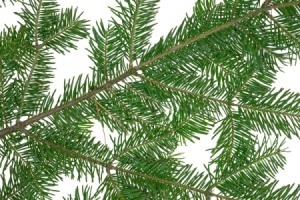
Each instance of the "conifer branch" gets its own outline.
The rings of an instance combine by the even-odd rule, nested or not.
[[[35,182],[35,184],[38,189],[41,195],[43,192],[41,188],[40,189],[40,185],[39,185],[37,176],[34,172],[29,162],[27,161],[29,160],[25,160],[23,157],[8,139],[7,142],[7,143],[10,147],[20,159],[27,167],[29,170],[29,171],[33,178],[33,182]],[[30,182],[32,181],[27,181]]]
[[[140,5],[141,7],[142,2],[141,0],[137,0],[136,3],[136,8],[134,12],[132,28],[130,31],[130,36],[129,53],[129,67],[133,67],[133,60],[134,58],[133,59],[135,44],[134,46],[135,41],[135,37],[136,27],[137,22],[140,10]]]
[[[143,76],[144,75],[136,74],[136,76],[141,78],[141,79],[149,82],[153,84],[161,87],[164,88],[170,89],[170,90],[179,92],[185,94],[191,95],[196,97],[213,101],[219,103],[227,105],[231,104],[227,101],[204,95],[187,90],[168,85],[157,81],[151,78]]]
[[[234,106],[248,110],[260,111],[261,112],[273,114],[280,115],[285,115],[283,116],[291,117],[300,118],[300,114],[296,114],[287,112],[280,111],[268,109],[256,107],[245,105],[233,103],[230,103],[231,106]]]
[[[118,154],[117,154],[113,157],[111,163],[110,161],[111,165],[115,161],[122,157],[128,153],[134,150],[136,150],[140,148],[154,144],[157,142],[167,138],[175,132],[177,128],[181,127],[179,126],[170,131],[166,134],[157,138],[152,138],[154,139],[149,140],[144,143],[137,145],[124,149],[122,153]],[[187,122],[183,123],[183,125],[187,124],[185,123]]]
[[[262,8],[267,8],[270,4],[272,0],[265,0],[262,5]]]
[[[237,72],[234,71],[225,67],[218,63],[211,57],[207,55],[206,58],[208,60],[214,64],[218,67],[220,68],[225,72],[229,74],[232,74],[237,75]]]
[[[123,88],[128,89],[133,92],[141,96],[149,101],[154,104],[157,103],[158,103],[160,102],[156,100],[151,98],[151,97],[148,96],[144,93],[130,86],[130,84],[126,83],[128,82],[122,81],[123,82],[125,86],[125,87]],[[120,85],[119,85],[119,86],[123,87]]]
[[[265,12],[266,16],[272,21],[273,21],[273,23],[277,25],[278,28],[282,29],[285,34],[290,38],[295,41],[298,46],[299,49],[300,47],[300,42],[299,38],[298,38],[285,27],[274,18],[273,15],[272,16],[269,12]]]
[[[251,80],[254,76],[256,72],[255,68],[254,70],[253,68],[252,71],[249,75],[246,76],[248,76],[245,81],[242,82],[239,86],[234,92],[231,96],[231,102],[238,94],[238,93],[242,91],[246,84],[250,81],[251,81]]]
[[[152,63],[182,48],[198,41],[210,35],[230,27],[251,17],[262,13],[266,11],[276,9],[283,8],[300,5],[300,1],[294,1],[275,5],[271,5],[266,8],[263,8],[252,11],[239,18],[234,19],[226,23],[202,33],[197,36],[170,48],[164,52],[151,58],[143,63],[129,70],[117,77],[107,82],[99,87],[88,92],[77,98],[73,99],[66,103],[39,114],[24,121],[18,123],[12,126],[4,128],[5,129],[0,130],[0,138],[1,138],[8,134],[18,130],[23,127],[25,127],[47,117],[55,113],[75,105],[83,101],[87,100],[91,98],[95,95],[109,88],[115,84],[126,79],[134,74],[134,73],[147,67]],[[291,116],[287,113],[277,111],[276,114],[283,114]],[[241,106],[239,107],[250,108],[249,106]],[[262,111],[268,111],[265,109],[259,109]],[[238,106],[237,104],[231,104],[234,106]],[[295,115],[296,117],[300,117],[300,115]]]
[[[1,90],[1,111],[3,122],[3,127],[7,127],[8,126],[7,122],[8,123],[5,111],[6,107],[5,104],[4,87],[4,78],[3,67],[3,63],[1,59],[0,61],[0,82],[1,86],[0,84]]]
[[[38,0],[38,5],[36,13],[36,17],[34,23],[34,33],[35,51],[34,58],[32,64],[30,68],[30,71],[26,81],[23,89],[23,93],[20,101],[20,105],[17,118],[17,122],[20,122],[20,117],[21,119],[22,112],[24,105],[25,97],[28,91],[31,80],[34,73],[35,68],[37,67],[41,49],[40,50],[38,39],[39,41],[39,31],[38,33],[39,20],[42,7],[42,1],[44,0]]]
[[[248,198],[271,198],[279,195],[282,199],[293,199],[299,192],[299,186],[295,191],[289,186],[276,190],[276,172],[285,165],[283,143],[279,145],[277,138],[270,147],[268,137],[261,142],[250,131],[256,131],[277,136],[283,134],[289,138],[293,135],[299,136],[300,104],[300,94],[283,89],[276,90],[268,87],[273,83],[279,62],[286,64],[298,56],[299,41],[297,37],[297,25],[292,24],[299,15],[300,2],[291,0],[276,1],[277,5],[271,5],[271,0],[252,2],[248,0],[233,0],[218,4],[214,0],[198,1],[191,16],[186,16],[181,25],[173,29],[152,46],[149,42],[159,7],[159,0],[116,0],[117,8],[110,8],[114,15],[106,28],[102,20],[92,31],[93,35],[90,39],[90,58],[93,62],[92,75],[87,75],[85,79],[80,75],[65,82],[63,95],[56,99],[53,93],[47,95],[53,74],[53,51],[63,54],[71,48],[76,48],[75,42],[88,36],[88,21],[81,18],[76,9],[68,8],[59,12],[59,3],[51,0],[28,0],[20,13],[16,13],[22,20],[20,29],[7,27],[0,35],[0,58],[0,85],[1,115],[0,139],[4,147],[0,152],[3,157],[0,165],[4,174],[10,170],[11,176],[0,175],[3,181],[0,198],[50,198],[56,190],[51,189],[63,174],[70,174],[72,179],[78,172],[78,178],[95,175],[104,182],[92,197],[91,187],[76,188],[75,197],[97,198],[102,191],[105,198],[130,199],[148,198],[163,199],[168,198],[187,199],[191,198],[233,200]],[[199,134],[205,134],[216,125],[215,120],[223,121],[214,131],[213,138],[219,136],[216,146],[210,149],[213,155],[204,173],[200,173],[192,165],[184,164],[176,152],[178,146],[201,139]],[[93,119],[98,119],[103,129],[105,145],[90,134]],[[112,148],[107,147],[104,125],[120,133],[119,137],[111,138]],[[270,10],[275,10],[279,16],[273,17]],[[163,193],[158,190],[159,186],[165,187]],[[21,137],[13,137],[21,132]]]
[[[104,66],[105,72],[106,82],[110,80],[109,68],[108,67],[108,63],[107,59],[108,60],[107,56],[108,52],[108,36],[110,31],[110,27],[108,27],[106,33],[105,31],[104,39],[105,37],[104,46]]]
[[[122,122],[118,117],[113,114],[103,106],[97,101],[96,101],[94,97],[94,102],[96,106],[102,110],[108,115],[112,117],[116,122],[124,128],[124,130],[125,130],[129,131],[127,127],[126,127],[124,123],[122,123]]]
[[[141,70],[141,69],[158,60],[165,57],[170,54],[174,52],[200,40],[208,36],[225,29],[235,25],[251,17],[265,12],[270,10],[292,6],[300,5],[300,1],[294,1],[292,2],[284,3],[276,5],[272,5],[268,7],[255,10],[250,12],[239,18],[235,18],[232,20],[228,22],[217,27],[211,29],[203,33],[202,33],[195,37],[188,40],[168,49],[168,50],[160,54],[155,56],[147,61],[146,61],[135,68],[137,70]]]
[[[236,24],[236,28],[237,27],[242,31],[247,34],[247,36],[263,50],[267,52],[275,57],[279,60],[282,61],[282,57],[281,59],[276,52],[273,51],[263,45],[259,39],[255,38],[255,37],[252,33],[247,30],[247,28],[240,24]]]
[[[188,190],[200,193],[201,194],[210,196],[219,198],[225,200],[237,200],[237,199],[229,197],[224,196],[222,195],[216,194],[212,192],[189,186],[175,182],[167,180],[152,176],[139,173],[129,170],[116,167],[113,167],[113,169],[121,172],[136,176],[151,180],[155,181],[156,182],[164,183],[170,185]]]
[[[254,166],[261,162],[262,162],[275,156],[279,155],[286,151],[279,149],[275,149],[277,150],[261,157],[259,157],[256,159],[252,161],[246,165],[227,175],[226,175],[215,182],[215,183],[208,187],[208,190],[212,190],[214,188],[218,187],[219,184],[221,184],[232,177],[233,177],[242,172],[252,168]]]
[[[16,131],[23,127],[23,128],[38,121],[50,116],[58,112],[73,106],[83,101],[90,99],[97,94],[103,91],[108,89],[112,86],[120,81],[124,80],[126,78],[131,75],[132,71],[128,71],[117,78],[116,78],[110,81],[96,89],[92,90],[89,92],[77,98],[73,99],[69,101],[64,104],[57,106],[45,112],[39,114],[28,119],[18,123],[13,126],[0,130],[0,138],[2,138],[6,135],[8,134]]]
[[[139,121],[145,124],[149,124],[147,125],[151,124],[146,120],[139,116],[133,111],[125,104],[121,101],[117,102],[122,105],[121,106],[127,109],[132,115],[136,117],[135,121],[136,120]],[[109,90],[109,92],[113,92],[111,93],[115,94],[114,90]],[[118,86],[120,86],[119,83]]]
[[[230,16],[231,19],[235,17],[235,13],[238,6],[240,0],[235,0],[234,4],[233,5],[232,13],[231,14],[231,18]]]
[[[18,187],[20,188],[16,188],[14,192],[12,189],[11,193],[8,194],[3,198],[9,200],[11,199],[12,200],[16,198],[12,198],[23,190],[27,188],[32,182],[29,180],[27,181],[26,181],[20,186]]]
[[[122,153],[118,154],[115,155],[110,163],[112,164],[113,163],[117,160],[125,155],[130,152],[134,150],[136,150],[143,147],[153,144],[156,142],[158,141],[156,140],[163,139],[169,137],[169,135],[165,135],[158,138],[155,138],[151,140],[149,140],[144,143],[124,149]]]
[[[108,176],[111,184],[114,189],[115,189],[118,194],[118,195],[122,200],[126,200],[125,199],[122,194],[119,187],[118,187],[113,179],[110,168],[108,167],[107,166],[106,171]]]
[[[78,21],[78,20],[81,16],[83,14],[80,14],[77,18],[76,20],[72,21],[72,23],[60,30],[56,33],[43,41],[42,42],[41,44],[37,44],[36,42],[36,47],[39,49],[41,49],[47,45],[47,44],[56,39],[61,35],[62,35],[67,32],[71,30],[73,28],[80,24]]]
[[[236,135],[235,130],[234,120],[233,117],[233,113],[230,106],[229,108],[228,106],[229,112],[230,123],[231,133],[231,140],[229,148],[229,157],[227,159],[230,157],[232,157],[233,150],[234,144],[234,139]]]
[[[200,193],[200,194],[213,196],[219,198],[226,200],[234,200],[236,199],[217,194],[197,188],[196,188],[176,182],[171,181],[153,176],[140,173],[130,170],[115,166],[111,165],[110,164],[87,156],[77,152],[56,144],[45,139],[37,135],[32,133],[28,130],[24,128],[20,128],[20,132],[21,130],[25,135],[34,139],[37,141],[57,150],[67,154],[86,161],[100,166],[105,168],[110,171],[113,170],[135,176],[151,180],[157,182],[163,183],[177,187],[188,190]]]
[[[292,117],[300,118],[300,114],[295,114],[287,112],[280,111],[267,109],[256,107],[246,105],[238,104],[228,101],[221,99],[216,98],[204,95],[186,90],[167,85],[163,83],[158,82],[150,78],[137,74],[136,76],[137,76],[156,85],[175,91],[185,94],[191,95],[196,97],[213,101],[217,103],[223,104],[229,106],[243,108],[249,110],[262,111],[260,112],[270,113]]]

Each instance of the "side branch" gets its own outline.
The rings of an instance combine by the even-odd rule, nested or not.
[[[262,157],[258,158],[252,162],[242,167],[236,171],[233,172],[222,177],[209,187],[210,190],[214,188],[218,187],[219,184],[221,184],[232,177],[236,176],[237,174],[242,173],[242,172],[252,168],[254,166],[263,161],[278,155],[285,151],[283,150],[279,149],[269,154]]]
[[[150,64],[182,48],[198,41],[206,37],[219,31],[223,30],[255,15],[266,12],[266,11],[274,9],[287,7],[292,6],[300,5],[300,1],[294,1],[292,2],[284,3],[277,5],[272,5],[265,8],[258,9],[250,12],[242,17],[235,19],[224,24],[202,33],[195,37],[177,45],[169,49],[163,53],[155,56],[147,61],[136,66],[131,68],[131,69],[119,76],[114,79],[107,82],[96,89],[92,90],[85,94],[66,103],[51,109],[47,111],[30,118],[22,122],[20,122],[14,125],[1,130],[0,131],[0,138],[1,138],[8,134],[18,130],[54,114],[55,113],[75,105],[81,102],[89,99],[95,95],[111,87],[115,84],[126,79],[127,78],[133,75],[138,71],[145,68]]]
[[[232,20],[228,22],[217,27],[211,29],[197,36],[179,44],[169,49],[163,53],[155,56],[147,61],[134,68],[138,70],[140,70],[150,64],[180,49],[198,41],[212,34],[220,31],[230,27],[239,23],[255,15],[257,15],[265,12],[270,10],[287,7],[300,5],[300,1],[294,1],[292,2],[284,3],[276,5],[269,6],[265,8],[261,8],[250,12],[245,15],[244,16],[239,18],[235,18]]]
[[[235,200],[235,199],[224,196],[207,191],[179,183],[163,179],[153,176],[140,173],[130,170],[125,169],[115,166],[109,164],[99,160],[89,157],[77,152],[66,148],[44,139],[41,137],[32,133],[28,130],[24,128],[20,128],[20,129],[25,135],[34,139],[37,141],[47,145],[48,146],[62,152],[70,155],[84,160],[91,163],[102,166],[103,167],[110,171],[113,170],[132,175],[151,180],[157,182],[168,184],[173,186],[200,193],[204,195],[214,196],[215,197],[226,200]]]
[[[38,61],[40,54],[41,49],[40,49],[38,41],[39,34],[38,29],[39,23],[39,19],[41,11],[42,4],[42,0],[39,0],[38,3],[37,14],[36,18],[34,22],[34,34],[35,52],[34,57],[27,80],[26,81],[23,89],[23,93],[21,98],[20,105],[17,118],[17,122],[19,122],[22,114],[22,110],[23,110],[26,93],[28,92],[30,82],[32,78],[34,71],[38,64]]]
[[[136,9],[135,9],[133,22],[132,29],[130,32],[130,37],[131,39],[129,47],[129,67],[133,67],[133,60],[135,45],[134,46],[135,41],[136,27],[139,14],[140,10],[140,7],[143,2],[141,1],[137,1],[136,4]]]
[[[247,110],[251,110],[260,111],[266,113],[271,113],[273,114],[284,115],[289,117],[293,117],[300,118],[300,114],[296,114],[282,111],[268,109],[250,106],[246,105],[238,104],[228,101],[225,100],[212,97],[197,93],[193,92],[183,89],[167,85],[168,84],[161,83],[154,80],[150,78],[145,77],[141,75],[136,75],[142,79],[152,83],[159,86],[170,89],[171,90],[197,97],[198,98],[205,99],[218,103],[233,107],[237,107],[242,108]]]
[[[115,189],[118,194],[118,196],[121,198],[119,199],[125,200],[125,199],[122,194],[119,187],[117,185],[113,179],[110,168],[108,167],[107,166],[106,171],[108,176],[111,184],[114,189]]]
[[[142,75],[137,74],[136,76],[137,76],[143,80],[144,80],[158,86],[169,89],[173,91],[176,91],[181,93],[186,94],[197,97],[203,99],[211,100],[212,101],[223,104],[228,105],[230,104],[230,102],[220,99],[219,99],[212,97],[207,96],[202,94],[197,93],[187,90],[171,86],[168,85],[157,81],[153,79],[146,77]]]
[[[175,132],[183,126],[187,124],[191,119],[193,117],[189,117],[189,118],[177,126],[170,130],[164,135],[151,139],[141,144],[137,145],[124,149],[122,153],[117,154],[113,156],[111,163],[110,161],[111,165],[113,163],[121,157],[130,152],[146,146],[149,146],[156,143],[156,142],[161,141],[172,136]]]
[[[43,194],[43,192],[39,184],[37,175],[35,174],[33,169],[28,160],[25,159],[19,152],[11,142],[12,141],[8,140],[7,143],[14,152],[16,156],[20,158],[21,162],[25,164],[24,165],[28,168],[29,172],[32,176],[33,180],[32,181],[28,181],[28,183],[25,183],[26,185],[30,183],[34,182],[36,187],[38,188],[40,194]]]
[[[87,100],[91,98],[95,95],[109,88],[119,82],[125,79],[131,75],[132,71],[127,71],[127,72],[114,79],[110,81],[109,81],[98,88],[90,91],[87,93],[66,103],[51,109],[26,120],[18,123],[13,126],[0,130],[0,138],[2,138],[6,135],[13,132],[17,131],[21,128],[23,128],[45,118],[65,109],[73,106],[83,101]]]
[[[269,12],[267,12],[265,13],[268,18],[281,29],[285,32],[286,35],[293,40],[294,40],[298,47],[300,48],[300,42],[299,38],[298,38],[292,33],[283,25],[276,20]]]

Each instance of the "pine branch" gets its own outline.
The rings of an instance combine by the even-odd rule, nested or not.
[[[282,29],[285,34],[293,40],[295,41],[299,49],[300,47],[300,40],[292,33],[280,23],[268,12],[265,13],[268,18],[272,21],[281,29]]]
[[[110,33],[110,28],[109,26],[106,33],[105,31],[104,40],[104,56],[103,54],[104,60],[104,68],[105,72],[106,80],[105,79],[106,82],[110,80],[111,75],[109,74],[108,61],[108,36]]]
[[[77,8],[73,9],[74,8],[68,8],[59,12],[61,13],[56,12],[50,17],[54,17],[57,24],[55,26],[47,27],[49,30],[43,34],[42,39],[41,37],[42,43],[37,47],[40,48],[46,47],[52,49],[59,53],[63,53],[71,48],[76,49],[74,42],[86,37],[88,34],[87,30],[88,30],[87,20],[81,19],[83,13],[77,14],[78,11]],[[46,26],[48,25],[43,25]]]
[[[156,85],[175,91],[181,92],[182,93],[187,94],[203,99],[207,99],[217,103],[223,104],[228,106],[235,107],[243,108],[249,110],[253,110],[262,112],[266,113],[270,113],[280,115],[284,115],[284,116],[300,118],[300,114],[294,114],[292,113],[279,111],[261,108],[250,106],[239,104],[233,103],[225,100],[219,99],[212,97],[196,93],[186,90],[182,89],[167,85],[163,83],[160,83],[150,78],[145,77],[141,75],[135,75],[137,76]]]
[[[153,104],[160,104],[162,103],[148,96],[146,95],[148,94],[143,93],[143,92],[136,89],[131,86],[130,85],[130,84],[124,81],[121,82],[125,85],[124,89],[128,89],[132,91],[138,95],[140,95],[144,98],[148,100]],[[122,87],[121,85],[118,86]]]
[[[120,106],[128,110],[129,113],[133,116],[134,116],[136,121],[139,122],[141,123],[139,124],[144,124],[150,126],[150,122],[149,122],[145,119],[144,119],[137,114],[132,110],[124,103],[121,101],[117,102],[121,105]],[[111,92],[113,94],[115,94],[115,91],[113,90],[108,91]],[[117,85],[122,88],[122,85],[121,87],[118,83]]]
[[[70,194],[69,194],[67,198],[63,197],[63,200],[72,200],[76,199],[77,200],[81,200],[83,197],[83,200],[100,199],[101,197],[99,189],[99,186],[93,194],[92,191],[92,187],[87,185],[81,187],[81,189],[80,191],[79,186],[76,187],[74,196]]]
[[[57,107],[51,109],[43,113],[41,113],[24,121],[18,123],[14,125],[1,130],[0,131],[0,138],[8,134],[17,130],[22,127],[25,127],[36,122],[53,114],[60,111],[75,105],[78,103],[89,99],[100,92],[105,90],[111,87],[115,84],[126,79],[134,74],[138,71],[145,68],[150,64],[168,55],[173,52],[178,50],[188,45],[198,41],[214,33],[218,32],[254,16],[262,13],[266,11],[275,9],[284,8],[297,5],[300,5],[300,2],[296,1],[294,2],[290,2],[284,3],[277,5],[272,5],[266,8],[259,9],[252,11],[241,17],[228,22],[212,29],[203,33],[202,33],[195,37],[179,44],[158,55],[155,56],[147,61],[146,61],[126,72],[95,89],[90,91],[87,93],[64,104]],[[274,113],[287,115],[292,116],[287,113],[277,111]],[[250,109],[251,107],[244,106],[240,106],[241,107]],[[269,111],[264,109],[256,109],[262,111]],[[232,103],[232,106],[238,106],[238,105]],[[299,115],[294,115],[295,117],[299,117]]]
[[[0,197],[14,194],[16,198],[28,198],[51,197],[51,187],[55,185],[62,173],[78,179],[97,176],[102,183],[93,197],[90,187],[76,188],[74,198],[94,198],[104,191],[103,198],[128,199],[213,199],[247,199],[271,197],[293,198],[299,193],[290,186],[275,190],[275,175],[286,163],[276,139],[272,146],[260,145],[252,131],[278,135],[297,136],[300,129],[299,94],[281,89],[277,91],[269,86],[276,80],[275,74],[280,67],[278,61],[284,64],[298,57],[297,24],[291,16],[299,16],[299,2],[285,0],[265,1],[260,8],[259,1],[237,0],[218,4],[214,1],[198,1],[191,16],[187,16],[179,27],[171,30],[168,35],[151,47],[149,43],[159,0],[117,0],[117,9],[110,8],[115,16],[106,28],[102,22],[92,29],[93,35],[90,39],[90,57],[94,64],[91,75],[75,77],[64,83],[64,93],[56,101],[53,94],[47,94],[52,76],[52,50],[62,53],[76,47],[73,42],[87,36],[87,21],[80,19],[81,14],[77,15],[77,10],[69,9],[59,12],[57,2],[50,0],[30,0],[18,14],[24,22],[19,30],[12,28],[0,34],[1,80],[1,105],[2,123],[0,133],[4,147],[0,152],[3,157],[0,165],[6,173],[9,165],[9,155],[17,161],[9,168],[13,171],[8,181],[4,181]],[[207,134],[216,120],[221,122],[214,132],[214,137],[219,136],[216,147],[211,149],[213,156],[206,173],[201,173],[195,168],[182,162],[175,149],[180,145],[200,139],[199,134]],[[114,148],[109,148],[90,135],[93,119],[97,119],[103,125],[120,134],[117,138],[110,137]],[[21,152],[14,148],[14,132],[20,131],[26,134],[17,138],[16,143],[21,142]],[[278,11],[278,17],[272,17],[270,10]],[[22,191],[14,189],[23,187],[23,182],[27,182]],[[24,173],[27,169],[36,174]],[[35,188],[35,183],[40,184],[41,188]],[[216,165],[214,171],[210,171],[212,165]],[[21,117],[29,117],[22,122]],[[5,102],[13,102],[12,106]]]
[[[69,23],[64,22],[65,24],[61,25],[60,29],[55,33],[47,38],[40,44],[38,45],[36,44],[37,47],[41,49],[42,48],[50,43],[54,41],[60,40],[62,36],[68,35],[73,31],[77,29],[81,29],[82,33],[78,34],[84,37],[86,33],[85,33],[84,29],[86,25],[84,24],[88,21],[84,20],[80,20],[80,18],[82,15],[82,13],[77,16],[76,17],[77,9],[75,9],[74,14],[72,12],[74,12],[70,9],[68,9],[63,13],[61,13],[61,19],[59,20],[65,20],[64,17],[65,14],[66,16],[71,15],[72,17],[73,19],[68,22]],[[75,36],[74,40],[78,39]],[[72,14],[74,15],[73,17]]]
[[[22,98],[21,98],[19,110],[18,115],[17,122],[20,122],[20,119],[21,117],[24,104],[24,101],[26,97],[27,91],[28,93],[29,85],[30,83],[35,69],[38,64],[38,59],[40,55],[40,50],[38,41],[39,39],[39,34],[38,30],[39,26],[39,20],[42,7],[42,0],[38,0],[38,4],[36,13],[36,17],[34,21],[34,33],[35,51],[34,58],[32,64],[30,68],[30,71],[24,86],[23,91]]]
[[[265,8],[269,6],[272,1],[273,0],[265,0],[262,5],[262,8]]]
[[[112,186],[116,191],[119,197],[123,200],[125,200],[125,199],[122,194],[120,190],[113,179],[111,172],[112,171],[108,168],[106,168],[106,171],[110,180]]]
[[[243,81],[233,93],[231,96],[231,102],[235,97],[236,99],[236,97],[238,94],[245,86],[254,76],[256,72],[256,69],[253,69],[251,73],[250,73],[246,79],[246,80]]]
[[[37,135],[33,134],[28,130],[24,128],[20,128],[21,131],[27,136],[32,138],[37,141],[46,145],[56,150],[81,159],[91,163],[99,165],[105,168],[109,171],[114,170],[119,172],[124,173],[151,180],[157,182],[164,183],[170,185],[188,190],[194,191],[205,195],[209,195],[212,196],[226,200],[235,200],[235,199],[210,192],[200,189],[189,186],[175,182],[167,180],[144,174],[136,172],[122,168],[114,166],[109,164],[84,155],[80,153],[73,151],[44,139]]]
[[[235,13],[238,6],[240,0],[235,0],[233,6],[231,15],[231,19],[235,17]]]
[[[99,108],[104,111],[107,115],[111,116],[117,123],[121,125],[124,129],[125,130],[129,131],[127,126],[119,119],[118,118],[118,117],[114,115],[108,110],[103,106],[96,100],[94,98],[94,102],[97,108],[99,109]]]
[[[115,78],[120,74],[117,73],[122,73],[125,71],[125,67],[121,66],[123,61],[122,54],[122,50],[120,47],[122,44],[121,40],[118,40],[117,36],[117,28],[109,24],[106,28],[102,20],[92,30],[93,36],[90,40],[90,44],[91,50],[88,51],[92,54],[88,57],[94,62],[95,66],[93,69],[94,74],[97,78],[97,84],[104,84],[111,80]],[[118,69],[119,66],[122,69]]]
[[[5,112],[6,107],[5,104],[4,86],[4,81],[3,64],[1,60],[0,61],[0,82],[1,86],[0,84],[1,92],[1,111],[3,124],[1,124],[1,127],[5,128],[5,126],[8,126],[7,122],[8,124],[7,118]]]
[[[247,34],[248,38],[249,38],[263,50],[267,52],[271,55],[272,55],[276,58],[282,62],[283,60],[283,59],[279,54],[264,46],[260,40],[255,37],[256,36],[251,33],[251,32],[247,30],[247,28],[240,24],[237,24],[236,27],[237,27],[243,32]]]
[[[20,159],[24,165],[25,165],[28,170],[29,168],[29,172],[32,176],[33,178],[32,182],[31,180],[27,181],[26,185],[24,186],[24,190],[26,186],[27,188],[29,184],[33,184],[36,186],[34,187],[38,189],[40,195],[43,196],[44,196],[44,192],[40,185],[38,181],[38,175],[36,175],[29,161],[24,159],[23,157],[13,145],[10,141],[7,141],[7,143],[13,151]],[[9,200],[11,196],[7,197]],[[17,191],[20,192],[20,190]],[[14,195],[13,193],[12,196]],[[22,187],[21,188],[22,190]]]
[[[101,87],[95,90],[90,91],[90,92],[85,94],[78,98],[72,100],[60,106],[50,109],[50,110],[35,116],[17,124],[13,126],[5,128],[0,131],[0,138],[8,134],[17,130],[22,127],[25,127],[38,121],[55,113],[65,109],[74,105],[80,102],[88,99],[93,97],[93,96],[117,83],[122,80],[123,76],[120,76],[117,80],[115,79],[105,84]],[[280,115],[284,115],[284,116],[300,118],[300,114],[294,114],[292,113],[273,110],[261,108],[238,104],[230,102],[224,100],[211,97],[195,93],[185,90],[166,85],[162,83],[157,82],[152,79],[144,77],[141,75],[136,75],[143,78],[145,78],[144,79],[153,83],[160,86],[176,91],[194,96],[206,99],[219,103],[229,106],[237,107],[242,108],[249,110],[260,111],[266,113],[270,113]],[[128,71],[128,75],[129,74],[133,73],[130,71]],[[123,75],[127,77],[127,74]]]
[[[130,38],[129,51],[129,67],[133,67],[134,56],[135,44],[136,25],[138,18],[140,10],[140,7],[143,2],[141,0],[137,0],[136,4],[136,8],[134,12],[134,14],[132,28],[130,31],[130,36],[131,40]]]
[[[152,145],[152,146],[156,146],[156,143],[160,143],[162,141],[171,137],[171,135],[175,134],[178,129],[180,129],[180,127],[185,126],[191,119],[191,117],[190,117],[182,123],[178,125],[171,130],[169,131],[165,134],[161,136],[153,138],[153,139],[148,140],[141,144],[132,146],[123,150],[122,153],[114,155],[114,156],[111,162],[110,161],[111,165],[113,163],[120,158],[126,154],[132,151],[137,150],[141,148],[146,147]]]
[[[4,196],[4,199],[9,199],[7,200],[13,199],[14,199],[14,198],[18,193],[23,192],[21,191],[27,188],[25,187],[28,187],[31,183],[31,181],[26,181],[28,182],[24,182],[23,185],[22,185],[17,188],[15,188],[15,191],[10,191],[12,192]]]
[[[236,136],[234,122],[233,117],[233,113],[231,109],[231,107],[228,108],[229,112],[230,123],[231,133],[231,142],[229,147],[229,151],[228,155],[229,154],[228,158],[232,157],[233,150],[234,146],[234,139]]]
[[[290,117],[293,117],[300,118],[300,114],[294,114],[292,113],[279,111],[267,109],[260,108],[256,108],[251,106],[243,105],[233,103],[230,105],[234,106],[250,110],[258,111],[266,113],[270,113],[278,115],[282,115]]]
[[[232,74],[237,75],[238,73],[232,70],[225,67],[218,63],[212,58],[209,56],[207,56],[206,59],[210,61],[220,68],[225,72],[229,74]]]
[[[248,164],[229,174],[223,177],[222,177],[213,184],[210,187],[209,185],[209,190],[213,190],[211,189],[215,188],[220,184],[244,171],[246,171],[257,165],[258,165],[258,163],[262,162],[269,159],[273,157],[281,154],[286,151],[279,149],[277,149],[277,150],[268,154],[258,158],[258,159],[252,161]]]
[[[139,66],[135,67],[136,71],[146,67],[148,65],[178,50],[202,39],[208,36],[232,26],[233,26],[247,19],[267,11],[275,9],[288,7],[291,6],[300,5],[300,2],[287,2],[289,3],[285,3],[277,5],[272,5],[266,8],[263,8],[252,11],[239,18],[236,18],[226,23],[214,28],[186,41],[181,43],[177,45],[158,55],[157,55],[145,62],[140,64]]]
[[[104,138],[104,144],[107,144],[106,133],[105,135],[104,125],[105,124],[101,123],[101,118],[102,118],[100,113],[100,109],[96,102],[95,98],[94,100],[96,108],[96,111],[98,115],[98,120],[101,124],[103,134]]]
[[[122,23],[120,25],[113,17],[113,23],[117,28],[118,32],[122,35],[119,39],[125,41],[120,44],[124,47],[124,54],[129,63],[129,68],[134,67],[133,62],[137,60],[144,52],[149,44],[149,40],[151,35],[152,29],[154,25],[153,21],[154,17],[158,10],[157,6],[158,0],[138,0],[132,1],[126,0],[123,2],[117,0],[118,5],[119,9],[110,8],[115,15]],[[126,38],[122,36],[127,35]]]
[[[164,135],[164,136],[147,141],[144,143],[140,144],[136,146],[133,146],[123,150],[123,152],[114,156],[111,162],[112,163],[113,163],[120,158],[126,154],[132,151],[137,150],[140,148],[148,146],[154,144],[162,139],[164,139],[170,136],[168,135]]]
[[[141,78],[141,79],[149,82],[155,85],[172,90],[172,91],[176,91],[181,93],[190,95],[203,99],[211,100],[211,101],[226,105],[230,105],[230,103],[224,100],[204,95],[198,93],[192,92],[191,91],[179,88],[167,85],[168,84],[161,83],[155,80],[144,76],[139,74],[136,74],[136,76]]]

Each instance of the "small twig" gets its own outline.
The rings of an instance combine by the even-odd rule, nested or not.
[[[127,127],[120,121],[122,120],[120,120],[107,109],[103,106],[97,101],[94,100],[95,104],[99,106],[99,108],[105,112],[106,114],[107,112],[107,115],[111,116],[118,124],[122,126],[123,129],[129,131]]]
[[[106,136],[106,134],[104,130],[104,126],[102,122],[101,121],[101,117],[102,119],[100,112],[100,110],[95,98],[93,98],[93,100],[95,104],[98,117],[98,120],[101,125],[104,138],[104,144],[107,145]]]
[[[17,122],[20,122],[20,119],[22,115],[22,110],[23,110],[26,93],[27,93],[29,88],[30,82],[32,78],[34,71],[37,66],[39,61],[38,61],[40,54],[39,41],[38,43],[39,37],[38,27],[39,25],[39,19],[42,6],[42,0],[39,0],[38,3],[38,7],[36,12],[36,16],[34,26],[34,35],[35,49],[35,53],[31,68],[23,89],[23,92],[21,97],[19,109],[17,118]]]

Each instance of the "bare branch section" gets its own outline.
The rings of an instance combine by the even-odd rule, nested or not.
[[[83,101],[88,100],[97,94],[105,90],[110,88],[117,83],[124,80],[132,75],[136,74],[136,72],[145,68],[150,64],[174,52],[183,48],[204,38],[217,32],[221,31],[234,25],[247,19],[270,10],[288,7],[293,6],[300,5],[300,1],[292,1],[294,2],[289,2],[276,5],[272,5],[265,8],[258,9],[250,12],[242,17],[233,19],[231,21],[200,34],[197,36],[179,44],[158,55],[157,55],[141,64],[132,68],[126,72],[112,80],[109,81],[97,88],[92,90],[85,94],[66,103],[51,109],[14,125],[0,130],[0,138],[4,137],[5,135],[9,134],[34,123],[38,121],[54,114],[55,113],[75,105]]]

